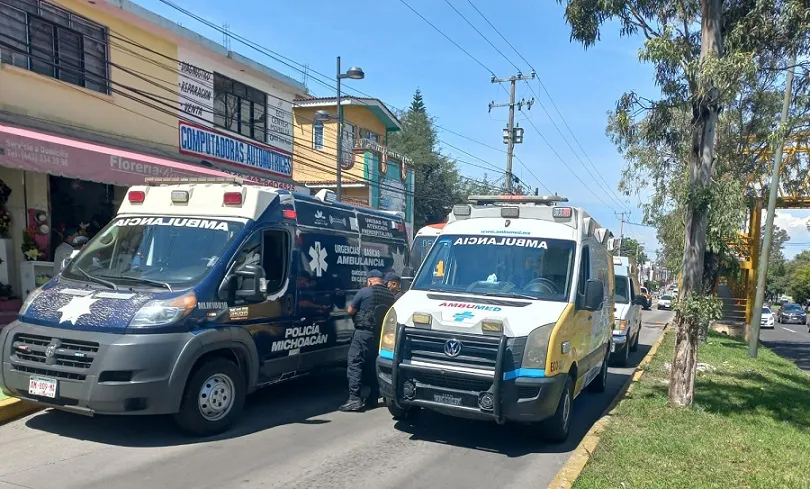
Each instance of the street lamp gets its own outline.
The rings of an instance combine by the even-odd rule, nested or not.
[[[343,113],[341,101],[341,79],[350,79],[359,80],[364,78],[364,72],[360,67],[353,66],[345,73],[341,73],[341,59],[338,55],[337,60],[336,80],[337,82],[337,109],[338,119],[337,152],[336,177],[336,193],[337,201],[342,201],[342,158],[343,150],[342,146],[343,128]]]

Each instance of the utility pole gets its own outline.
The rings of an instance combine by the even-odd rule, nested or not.
[[[516,82],[521,81],[534,79],[537,75],[533,69],[530,76],[524,76],[520,72],[515,76],[502,79],[497,78],[493,75],[491,79],[492,84],[510,82],[510,99],[508,104],[495,104],[494,101],[489,103],[489,112],[494,108],[503,107],[508,107],[509,111],[509,118],[507,126],[503,133],[503,139],[507,147],[506,180],[506,190],[508,194],[512,194],[513,182],[512,164],[514,144],[520,144],[523,140],[523,129],[515,126],[514,119],[515,108],[517,105],[518,110],[522,110],[522,106],[526,105],[529,111],[534,103],[534,97],[530,100],[521,99],[520,101],[515,102],[516,88]]]
[[[763,306],[771,244],[781,165],[784,150],[786,125],[788,120],[792,94],[792,88],[797,57],[794,52],[790,62],[790,69],[787,75],[785,92],[780,122],[775,140],[773,172],[770,187],[767,214],[762,247],[760,251],[756,294],[749,325],[749,356],[756,358],[758,351],[761,317],[761,311]]]
[[[620,245],[617,254],[619,256],[621,256],[623,251],[623,229],[625,220],[625,216],[626,214],[630,215],[628,211],[624,211],[620,213],[619,212],[620,218],[620,241],[619,239]]]

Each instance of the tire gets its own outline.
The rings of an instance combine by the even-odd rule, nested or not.
[[[549,442],[557,444],[564,443],[567,439],[570,431],[571,417],[572,412],[574,384],[571,378],[567,377],[565,383],[557,408],[553,416],[540,424],[543,431],[543,438]]]
[[[628,339],[628,340],[621,349],[618,356],[616,358],[615,362],[618,367],[626,367],[629,363],[630,343],[632,339]]]
[[[384,402],[393,419],[398,421],[403,420],[413,420],[419,417],[421,412],[421,408],[417,406],[414,406],[406,408],[400,408],[395,405],[393,401],[389,399],[385,399]]]
[[[244,376],[239,368],[232,362],[225,359],[217,358],[204,363],[193,375],[187,383],[179,412],[174,417],[176,422],[184,431],[197,436],[209,436],[219,434],[227,430],[239,416],[244,406],[246,391]]]
[[[592,381],[588,386],[588,390],[591,392],[598,393],[606,392],[605,391],[607,387],[607,383],[609,372],[608,367],[610,355],[610,348],[608,344],[607,352],[603,360],[599,375],[595,378]]]
[[[634,337],[633,341],[630,345],[630,352],[634,352],[638,351],[640,333],[640,329]]]

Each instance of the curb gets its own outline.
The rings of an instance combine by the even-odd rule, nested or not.
[[[11,398],[0,401],[0,425],[2,425],[26,415],[43,409],[43,407],[32,403],[27,402],[17,398]]]
[[[666,323],[659,338],[651,347],[649,351],[636,368],[632,376],[628,379],[608,406],[603,414],[585,435],[580,443],[570,455],[566,462],[547,487],[547,489],[570,489],[583,470],[598,444],[602,433],[609,422],[613,413],[620,402],[631,393],[635,384],[643,376],[645,366],[652,360],[664,338],[670,323]]]

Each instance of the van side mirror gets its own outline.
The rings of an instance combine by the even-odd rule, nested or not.
[[[601,280],[594,279],[586,281],[584,306],[586,310],[595,311],[601,309],[604,299],[604,286]]]
[[[242,284],[235,292],[235,297],[251,302],[262,302],[267,298],[266,287],[266,275],[264,270],[261,266],[249,264],[251,265],[244,265],[234,272],[234,276],[243,278]]]
[[[636,296],[635,297],[633,303],[635,305],[644,306],[646,305],[646,301],[644,297],[640,295]]]

